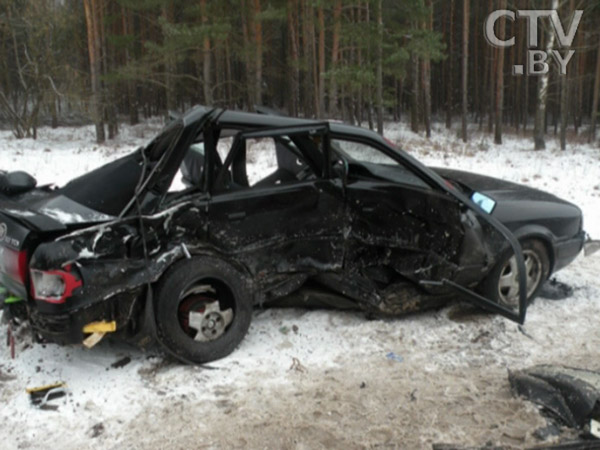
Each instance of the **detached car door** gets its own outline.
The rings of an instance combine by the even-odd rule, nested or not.
[[[209,242],[225,253],[235,255],[258,277],[281,273],[308,272],[340,269],[343,262],[344,199],[341,180],[331,180],[326,177],[324,147],[328,130],[327,124],[317,124],[313,126],[294,127],[238,133],[227,157],[214,182],[209,207]]]

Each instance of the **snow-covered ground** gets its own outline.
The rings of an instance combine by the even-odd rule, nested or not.
[[[586,259],[581,257],[555,277],[576,289],[572,298],[560,301],[538,299],[529,309],[526,324],[521,328],[507,320],[458,305],[393,320],[367,320],[362,314],[336,311],[276,310],[256,311],[247,337],[232,355],[205,368],[180,365],[157,352],[145,354],[122,343],[106,341],[92,349],[33,344],[24,329],[18,337],[17,356],[13,361],[7,348],[0,346],[0,447],[5,448],[171,448],[361,448],[370,447],[425,448],[440,442],[470,445],[497,444],[519,448],[538,443],[532,432],[546,424],[534,406],[510,395],[506,371],[541,363],[559,364],[600,370],[600,254]],[[586,228],[592,236],[600,237],[600,148],[575,144],[563,153],[551,139],[547,151],[533,152],[530,139],[506,136],[504,145],[494,146],[489,136],[475,134],[467,145],[439,127],[429,141],[408,131],[404,125],[389,124],[385,136],[428,164],[475,171],[545,189],[579,205],[584,211]],[[101,146],[93,144],[93,127],[39,130],[39,140],[15,140],[9,132],[0,132],[0,168],[6,170],[27,169],[43,183],[63,183],[150,140],[161,124],[154,122],[122,129],[118,140]],[[57,401],[58,411],[43,411],[31,406],[25,388],[58,381],[67,382],[69,395]],[[132,360],[122,368],[111,368],[111,364],[128,355]],[[1,326],[1,343],[7,327]]]

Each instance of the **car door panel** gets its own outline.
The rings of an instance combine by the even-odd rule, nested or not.
[[[350,235],[357,245],[371,246],[380,249],[381,257],[377,263],[384,261],[405,277],[416,280],[446,277],[452,277],[457,266],[460,247],[464,236],[464,232],[460,217],[460,210],[458,202],[443,193],[379,181],[356,181],[348,185],[347,191],[350,219]]]
[[[328,180],[318,180],[277,187],[250,189],[220,194],[212,198],[209,208],[209,242],[227,253],[236,254],[244,260],[254,273],[274,273],[306,271],[318,268],[324,270],[340,268],[343,260],[343,203],[341,189]]]
[[[341,157],[344,167],[350,223],[350,241],[346,254],[348,270],[359,269],[375,265],[379,269],[393,268],[395,272],[432,293],[454,292],[462,298],[523,324],[526,311],[525,281],[523,259],[519,243],[506,227],[483,211],[457,189],[442,178],[407,154],[392,149],[388,143],[376,142],[363,136],[334,135],[331,144],[336,154]],[[497,257],[511,248],[516,255],[521,293],[517,309],[499,304],[483,297],[472,290]]]
[[[245,144],[241,142],[247,138],[265,137],[270,138],[293,135],[297,137],[313,135],[317,132],[326,134],[327,125],[317,124],[305,129],[293,128],[253,131],[238,136],[226,161],[219,179],[227,179],[231,176],[225,173],[232,167],[237,182],[230,185],[234,187],[214,193],[209,206],[209,242],[226,253],[235,254],[255,275],[266,276],[271,274],[292,273],[340,269],[343,263],[344,249],[345,208],[341,180],[322,179],[322,173],[315,174],[311,179],[286,181],[280,184],[263,186],[260,182],[250,187],[244,178],[245,168],[240,166],[239,156],[246,157]],[[283,159],[281,145],[277,149],[277,159],[280,165]]]

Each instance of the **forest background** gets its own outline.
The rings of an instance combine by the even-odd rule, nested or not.
[[[597,141],[598,106],[600,89],[600,0],[585,0],[149,0],[0,0],[0,121],[18,137],[36,137],[39,125],[61,126],[85,121],[95,123],[97,142],[113,138],[119,131],[119,124],[184,110],[197,103],[251,111],[255,105],[268,105],[295,116],[335,119],[368,127],[383,133],[383,121],[408,121],[413,131],[430,136],[435,120],[455,129],[466,142],[472,129],[493,134],[497,144],[507,132],[530,136],[536,149],[543,149],[548,135],[557,135],[564,149],[569,142]],[[556,10],[565,32],[575,30],[571,44],[564,48],[550,17],[539,18],[536,50],[570,57],[565,75],[550,55],[546,74],[515,74],[515,66],[526,66],[531,49],[530,20],[517,14],[521,10]],[[494,34],[503,40],[514,37],[514,45],[505,47],[492,46],[485,35],[486,19],[496,10],[513,10],[515,17],[504,15],[495,20]]]

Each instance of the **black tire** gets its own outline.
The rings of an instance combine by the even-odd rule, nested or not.
[[[252,316],[253,297],[248,278],[243,272],[221,258],[210,256],[199,256],[177,262],[164,274],[156,289],[156,317],[158,337],[171,353],[185,362],[204,363],[222,358],[230,354],[238,345],[247,333]],[[201,295],[196,293],[188,294],[193,286],[206,286],[211,285],[215,292],[209,294],[212,301],[217,301],[220,309],[233,309],[233,318],[218,337],[213,340],[202,342],[194,339],[188,318],[187,326],[182,316],[181,308],[185,300],[188,304],[191,297]]]
[[[521,242],[524,257],[526,264],[531,260],[531,265],[528,271],[528,294],[527,299],[528,305],[536,296],[549,276],[550,266],[548,252],[545,245],[541,241],[534,239],[529,239]],[[504,253],[482,284],[482,292],[487,298],[496,302],[504,306],[515,307],[518,305],[518,296],[515,298],[510,294],[515,292],[514,288],[509,288],[500,286],[503,277],[506,279],[516,267],[511,268],[509,263],[514,256],[512,249]],[[530,276],[534,270],[539,270],[539,277]],[[533,269],[535,265],[537,268]],[[516,293],[518,294],[518,287]]]

